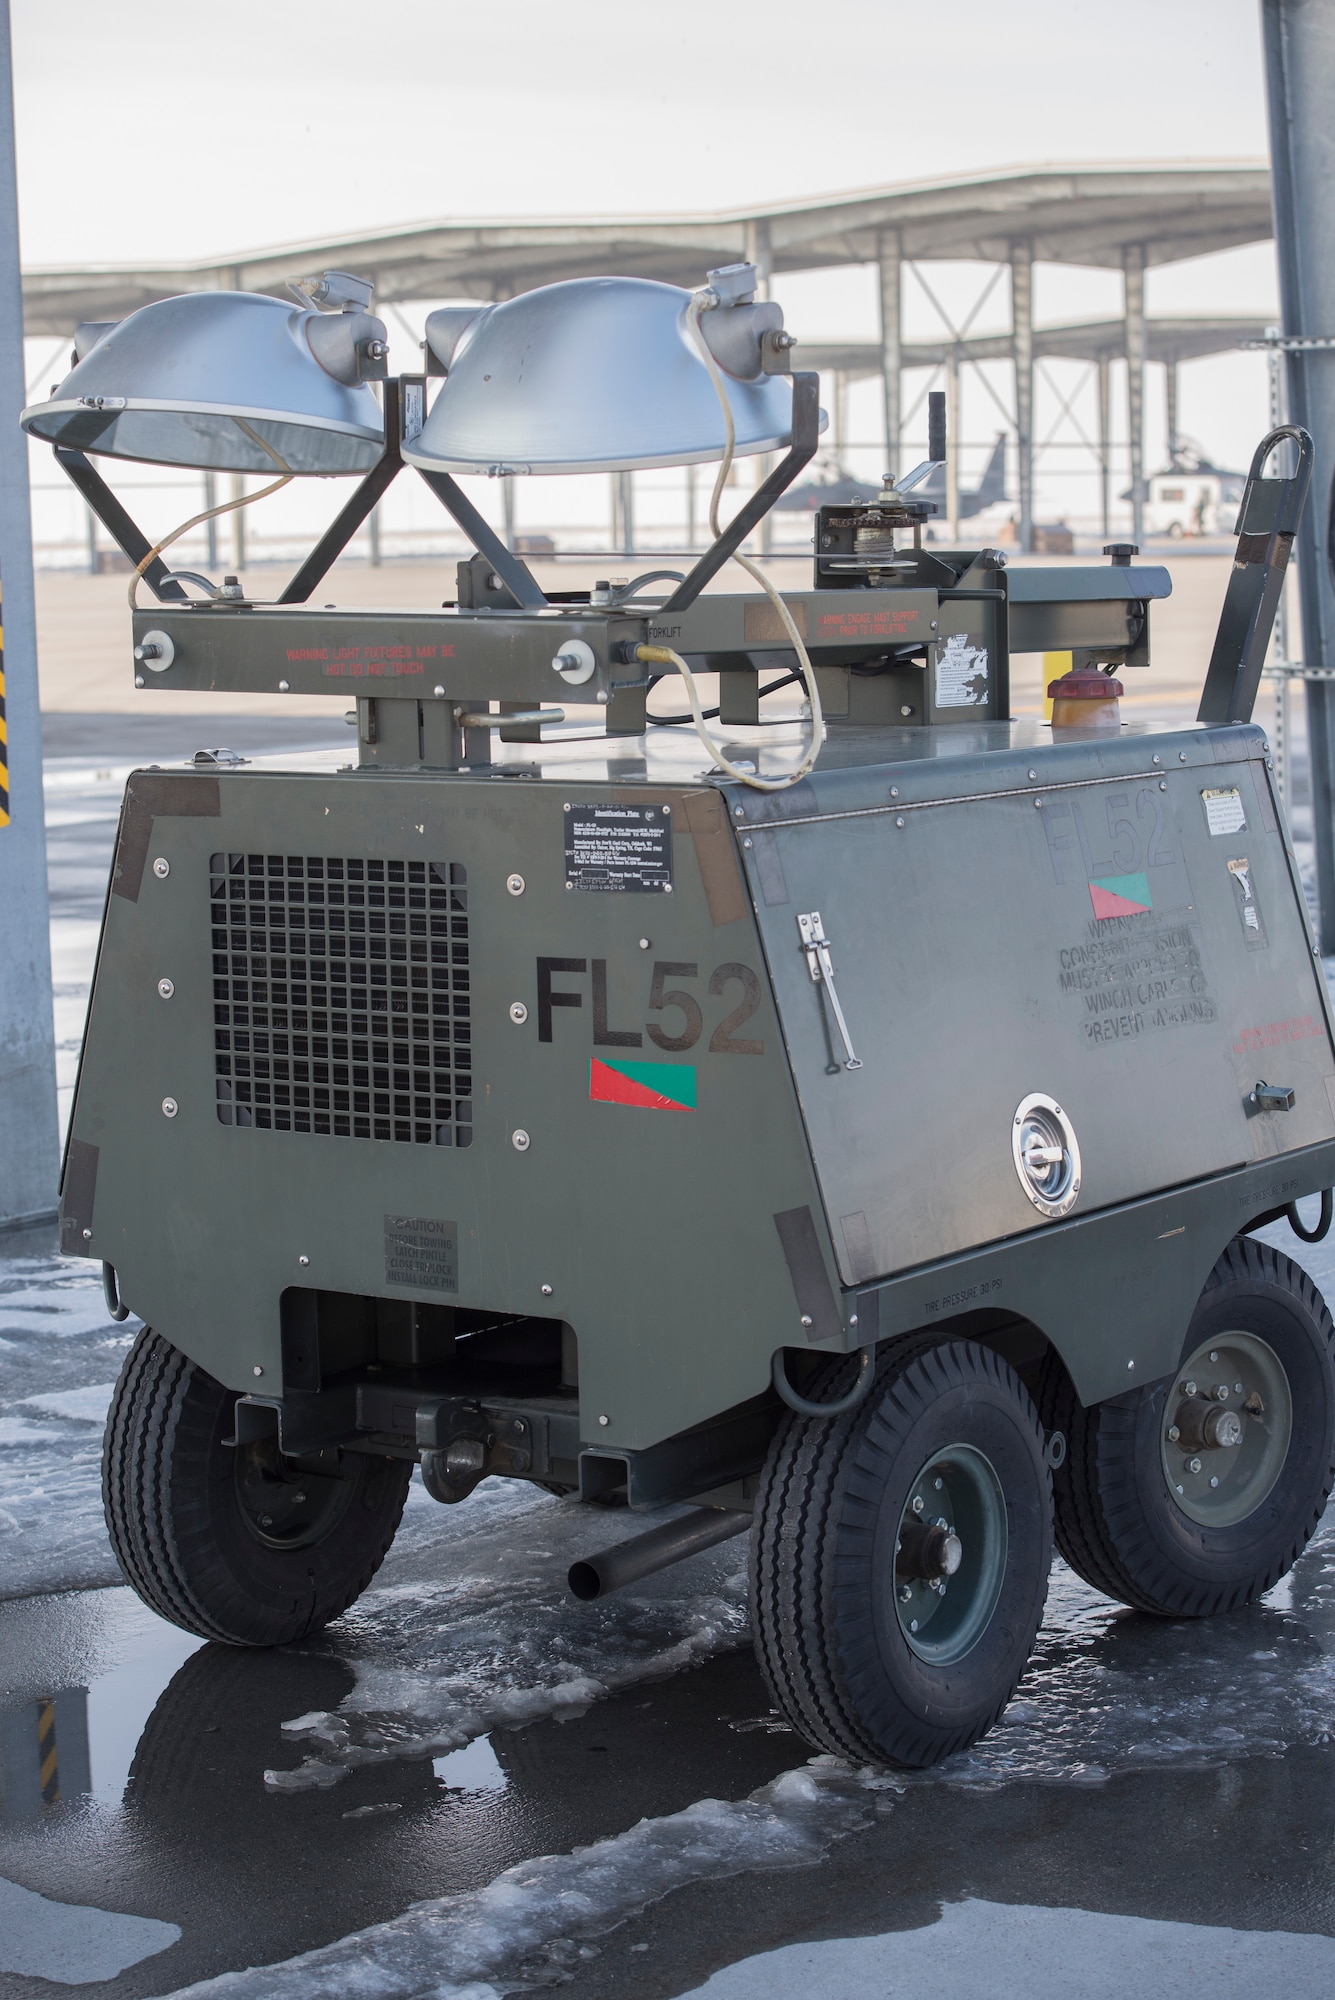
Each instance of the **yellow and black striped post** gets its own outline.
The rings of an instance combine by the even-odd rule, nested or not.
[[[0,828],[10,824],[6,710],[2,611],[0,611]]]
[[[54,1698],[43,1698],[37,1704],[38,1751],[39,1761],[39,1784],[43,1805],[54,1805],[60,1803],[60,1794],[56,1726],[56,1710]]]

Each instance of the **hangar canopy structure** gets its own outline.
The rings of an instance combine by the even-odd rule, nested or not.
[[[1270,168],[1258,161],[1033,167],[827,196],[770,207],[694,216],[426,222],[203,262],[31,269],[24,274],[25,330],[31,335],[62,335],[82,321],[116,319],[154,300],[185,291],[220,288],[284,295],[291,277],[332,265],[374,278],[378,302],[506,297],[560,279],[606,274],[647,276],[694,288],[710,267],[746,258],[758,266],[765,284],[784,272],[872,264],[879,270],[880,342],[803,345],[802,360],[846,377],[880,373],[888,464],[897,471],[905,369],[944,364],[949,391],[970,361],[1012,361],[1020,545],[1032,545],[1034,498],[1034,385],[1036,361],[1047,354],[1097,362],[1105,518],[1108,504],[1109,364],[1126,360],[1131,492],[1137,541],[1141,538],[1144,483],[1144,375],[1148,359],[1167,370],[1168,442],[1176,439],[1176,370],[1180,360],[1233,347],[1264,332],[1261,322],[1239,317],[1148,322],[1145,309],[1146,270],[1272,237]],[[950,260],[1008,266],[1010,276],[1011,330],[1000,335],[907,345],[903,335],[904,267]],[[1032,271],[1041,262],[1111,268],[1123,274],[1123,313],[1117,320],[1075,327],[1035,328]]]

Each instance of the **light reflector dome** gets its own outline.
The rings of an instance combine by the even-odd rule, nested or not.
[[[377,398],[346,364],[353,330],[342,315],[321,314],[271,297],[238,292],[200,292],[151,303],[115,325],[92,346],[47,401],[23,411],[23,429],[56,445],[114,457],[234,473],[356,474],[370,469],[382,450],[383,424]],[[357,314],[363,329],[380,323]]]
[[[420,435],[404,447],[404,458],[421,469],[493,474],[591,472],[707,462],[723,455],[724,422],[717,395],[688,323],[689,291],[650,280],[609,276],[559,282],[478,311],[460,331],[451,327],[446,376]],[[785,376],[760,374],[745,382],[725,372],[722,377],[734,415],[737,454],[756,453],[788,444],[791,428],[792,384]]]

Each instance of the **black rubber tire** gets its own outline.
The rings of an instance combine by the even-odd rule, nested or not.
[[[786,1415],[771,1446],[757,1497],[751,1545],[751,1597],[757,1655],[772,1697],[795,1731],[819,1749],[861,1761],[921,1769],[967,1747],[988,1731],[1010,1699],[1031,1653],[1046,1598],[1052,1551],[1051,1487],[1036,1410],[1015,1372],[992,1351],[945,1336],[912,1336],[882,1352],[872,1390],[858,1410],[834,1419]],[[986,1454],[999,1482],[1007,1517],[1007,1557],[998,1603],[973,1649],[950,1666],[928,1664],[910,1649],[895,1612],[895,1537],[912,1484],[935,1450],[965,1443]],[[834,1400],[851,1386],[859,1363],[856,1356],[835,1361],[803,1389],[816,1400]]]
[[[408,1462],[352,1453],[343,1454],[342,1470],[352,1489],[342,1511],[321,1539],[293,1548],[274,1547],[248,1529],[237,1492],[235,1449],[222,1442],[233,1432],[236,1395],[147,1326],[127,1355],[110,1405],[103,1451],[104,1510],[113,1549],[127,1582],[160,1617],[202,1637],[245,1646],[272,1646],[307,1637],[339,1615],[367,1587],[388,1550],[402,1513],[413,1467]]]
[[[1166,1400],[1178,1374],[1087,1409],[1081,1406],[1063,1369],[1050,1366],[1040,1399],[1046,1426],[1066,1434],[1068,1455],[1054,1477],[1055,1534],[1059,1551],[1072,1568],[1098,1591],[1142,1612],[1173,1617],[1206,1617],[1242,1606],[1269,1590],[1293,1565],[1318,1525],[1335,1479],[1335,1328],[1322,1296],[1301,1268],[1269,1247],[1244,1236],[1231,1243],[1208,1278],[1183,1344],[1184,1361],[1212,1334],[1234,1328],[1264,1337],[1285,1368],[1293,1404],[1293,1431],[1287,1459],[1271,1492],[1254,1512],[1230,1528],[1203,1528],[1175,1506],[1161,1462],[1160,1438]]]

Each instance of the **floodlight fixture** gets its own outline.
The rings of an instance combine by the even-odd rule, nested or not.
[[[47,401],[24,410],[24,430],[69,451],[230,473],[304,476],[366,473],[378,462],[384,443],[384,419],[368,380],[385,376],[386,329],[363,308],[370,286],[326,273],[327,297],[344,310],[324,311],[246,292],[199,292],[150,303],[109,328],[94,322],[77,330],[73,368]]]
[[[500,475],[602,472],[709,462],[723,456],[726,440],[722,408],[692,325],[692,292],[638,277],[601,277],[561,281],[488,307],[444,309],[427,319],[427,345],[436,370],[445,377],[421,434],[404,446],[404,460],[423,471]],[[755,269],[745,265],[709,276],[721,280],[699,325],[720,371],[735,427],[734,454],[754,454],[786,446],[792,435],[791,336],[783,332],[781,308],[754,300]]]

